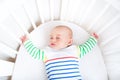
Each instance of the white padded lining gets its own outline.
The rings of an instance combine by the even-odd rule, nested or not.
[[[13,73],[12,80],[47,80],[45,72],[44,63],[41,62],[43,61],[39,61],[32,58],[26,51],[23,45],[22,44],[19,51],[19,55],[18,53],[15,65],[15,68]],[[44,48],[47,45],[49,37],[48,38],[50,30],[57,25],[61,25],[61,24],[69,26],[73,31],[74,40],[74,44],[80,44],[84,42],[88,38],[89,34],[79,26],[75,24],[69,22],[57,21],[50,21],[52,22],[48,22],[41,25],[36,29],[33,31],[32,31],[30,35],[31,39],[36,46],[40,48]],[[100,49],[99,49],[98,45],[94,47],[92,51],[80,60],[80,70],[82,74],[84,80],[108,80],[107,72],[105,66]]]

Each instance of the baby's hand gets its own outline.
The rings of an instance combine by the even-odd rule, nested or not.
[[[20,38],[23,44],[27,39],[28,41],[28,37],[25,35]]]
[[[99,38],[97,34],[95,33],[96,32],[92,33],[92,36],[97,39]]]

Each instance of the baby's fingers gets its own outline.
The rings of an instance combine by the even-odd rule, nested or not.
[[[22,41],[23,44],[27,39],[27,36],[25,35],[21,37],[20,36],[20,40]]]
[[[95,33],[94,33],[91,35],[97,39],[99,38],[97,34]]]

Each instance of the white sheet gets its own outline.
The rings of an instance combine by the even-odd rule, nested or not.
[[[13,74],[12,80],[47,80],[43,63],[41,62],[43,61],[34,60],[26,51],[23,45],[20,48],[19,53],[16,60],[15,67]],[[50,21],[52,22],[45,23],[39,26],[38,28],[31,32],[31,39],[37,47],[42,48],[47,45],[49,36],[49,33],[52,28],[57,25],[62,24],[69,26],[70,26],[71,29],[72,27],[74,39],[74,44],[80,44],[84,42],[88,37],[89,36],[88,33],[79,26],[75,24],[67,22],[57,21]],[[101,52],[98,46],[96,46],[92,51],[83,58],[80,61],[80,70],[82,74],[84,80],[108,80],[107,73],[104,62],[102,57]]]

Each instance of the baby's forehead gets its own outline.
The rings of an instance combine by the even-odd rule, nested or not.
[[[62,26],[64,25],[60,26],[62,25],[58,26],[56,26],[56,27],[52,29],[54,30],[58,30],[62,31],[63,29],[63,31],[72,33],[72,30],[67,26]]]
[[[52,34],[57,33],[62,33],[67,34],[71,36],[73,35],[73,33],[71,29],[69,27],[65,26],[57,26],[53,28],[51,32]]]
[[[69,29],[67,30],[71,29],[67,26],[61,25],[57,26],[53,29]]]

